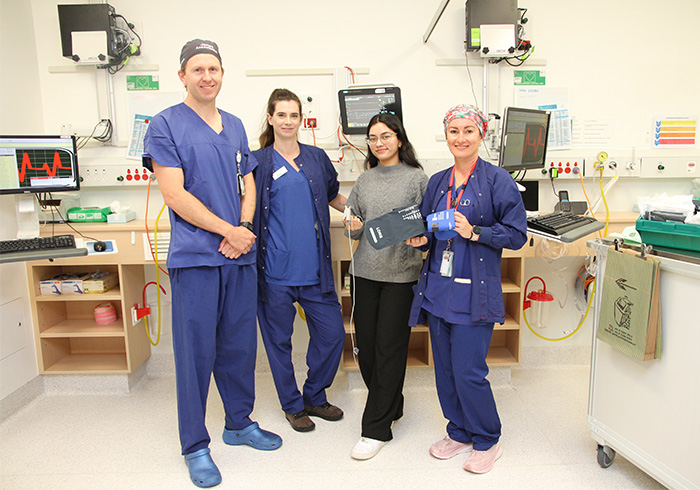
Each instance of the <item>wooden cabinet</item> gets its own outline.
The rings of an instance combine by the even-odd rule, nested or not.
[[[134,326],[131,317],[131,306],[142,301],[142,290],[145,284],[143,241],[142,237],[143,223],[139,226],[95,224],[89,225],[74,225],[81,232],[98,239],[115,241],[119,254],[92,254],[88,256],[27,262],[29,289],[39,370],[42,374],[110,373],[131,373],[150,356],[150,345],[145,330],[143,321]],[[103,293],[80,294],[41,295],[40,281],[65,273],[93,272],[98,270],[118,276],[118,286]],[[110,302],[116,310],[117,321],[108,325],[97,325],[94,315],[95,306]],[[55,225],[55,233],[75,233],[63,225]]]
[[[512,366],[520,363],[522,311],[524,280],[524,257],[527,245],[520,251],[504,250],[501,271],[506,318],[504,325],[496,324],[487,359],[489,366]],[[343,368],[350,370],[359,369],[353,358],[353,348],[352,329],[350,321],[352,301],[345,279],[350,266],[350,243],[343,233],[342,223],[333,223],[331,229],[332,252],[336,289],[341,305],[345,322],[346,338],[342,361]],[[426,324],[412,328],[407,365],[407,367],[433,367],[433,361],[429,330]]]

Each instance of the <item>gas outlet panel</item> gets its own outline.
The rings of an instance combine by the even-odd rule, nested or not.
[[[641,166],[638,159],[636,160],[630,156],[618,155],[612,154],[609,156],[605,152],[605,157],[601,163],[600,158],[600,153],[598,159],[595,158],[587,159],[585,163],[585,176],[593,178],[599,177],[600,173],[599,167],[602,165],[603,173],[603,178],[611,178],[616,176],[621,177],[641,177]]]
[[[99,165],[91,164],[80,164],[80,169],[81,187],[103,187],[107,186],[128,187],[135,187],[147,185],[152,173],[135,162],[134,164],[103,164]]]
[[[650,177],[667,178],[700,178],[700,170],[698,167],[700,164],[700,156],[686,157],[680,157],[675,156],[671,157],[642,157],[641,177],[650,178]]]
[[[536,174],[536,178],[545,179],[549,179],[552,172],[556,173],[556,179],[580,179],[579,173],[583,173],[584,178],[586,175],[584,168],[584,157],[569,157],[569,158],[547,159],[544,169],[528,170],[528,178],[533,178]]]

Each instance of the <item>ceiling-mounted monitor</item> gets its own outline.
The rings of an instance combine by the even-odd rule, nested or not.
[[[369,121],[375,115],[379,113],[393,113],[402,120],[401,92],[399,87],[391,86],[383,87],[368,87],[343,89],[338,92],[342,130],[347,135],[365,135]]]

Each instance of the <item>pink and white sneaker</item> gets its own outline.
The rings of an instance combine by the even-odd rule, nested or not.
[[[449,459],[457,455],[471,451],[474,446],[470,443],[462,443],[452,440],[448,434],[445,438],[435,443],[430,447],[429,451],[431,455],[438,459],[444,460]]]
[[[488,473],[493,467],[496,460],[500,458],[503,452],[500,444],[496,444],[485,451],[473,450],[467,459],[463,467],[467,471],[478,474]]]

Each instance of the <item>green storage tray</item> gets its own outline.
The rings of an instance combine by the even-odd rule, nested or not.
[[[643,243],[656,246],[700,252],[700,225],[681,223],[656,221],[646,220],[639,218],[636,223],[636,228],[642,239]]]

